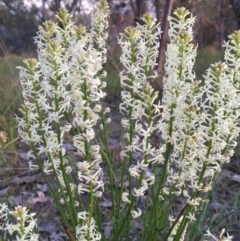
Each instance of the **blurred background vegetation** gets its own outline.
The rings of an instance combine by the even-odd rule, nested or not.
[[[109,31],[109,36],[107,44],[108,52],[108,60],[105,67],[108,72],[107,83],[107,101],[118,106],[120,93],[120,86],[118,74],[121,70],[121,66],[119,61],[120,51],[117,38],[118,34],[123,31],[126,26],[133,26],[137,23],[141,23],[141,18],[145,12],[152,12],[160,23],[163,30],[159,52],[158,64],[156,68],[159,77],[156,81],[155,88],[161,88],[161,77],[163,74],[164,53],[167,42],[167,16],[177,7],[185,7],[189,9],[194,16],[197,16],[194,31],[194,44],[198,45],[198,54],[195,65],[196,76],[199,80],[210,64],[223,59],[223,45],[229,34],[240,28],[240,0],[119,0],[108,0],[111,12]],[[19,152],[16,151],[19,144],[14,117],[15,114],[19,114],[19,109],[22,103],[21,92],[16,66],[22,65],[22,60],[28,57],[37,57],[36,46],[33,39],[36,34],[39,25],[48,20],[56,21],[55,14],[60,7],[64,7],[68,9],[76,23],[90,26],[90,13],[97,0],[0,0],[0,168],[15,167],[19,167],[18,158]],[[226,211],[229,215],[229,204],[225,200],[231,200],[231,211],[230,222],[228,218],[228,231],[235,233],[236,240],[240,240],[240,225],[236,225],[239,219],[239,186],[235,185],[233,189],[238,191],[229,193],[226,198],[218,193],[226,195],[224,190],[228,190],[228,186],[223,184],[218,184],[218,178],[215,187],[213,194],[221,196],[220,200]],[[200,226],[193,228],[191,234],[192,240],[199,240],[203,239],[202,226],[205,230],[210,221],[204,217],[214,215],[216,222],[216,230],[221,227],[219,220],[226,218],[226,213],[221,213],[206,205],[200,214],[201,218],[198,224]],[[234,156],[239,156],[240,150],[239,145]],[[195,232],[197,228],[200,232]],[[236,167],[240,166],[235,163]],[[229,226],[231,222],[233,225]]]

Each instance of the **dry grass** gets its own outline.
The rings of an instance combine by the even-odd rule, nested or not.
[[[18,113],[22,103],[21,90],[18,78],[18,71],[16,68],[17,66],[22,65],[23,56],[8,55],[4,57],[0,57],[0,104],[0,131],[4,132],[6,136],[6,142],[2,143],[0,150],[0,167],[14,166],[16,159],[15,150],[16,146],[17,134],[16,125],[14,119],[15,113]]]

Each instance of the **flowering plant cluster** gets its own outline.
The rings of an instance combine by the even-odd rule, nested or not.
[[[39,234],[35,233],[34,231],[37,227],[37,219],[34,219],[35,213],[31,213],[29,214],[27,209],[26,208],[26,207],[19,206],[15,207],[15,211],[10,211],[7,205],[5,204],[0,204],[0,220],[3,220],[4,223],[0,223],[0,230],[7,230],[11,236],[14,232],[16,235],[15,234],[16,241],[27,241],[25,240],[34,241],[38,241],[39,239]],[[8,221],[10,220],[9,216],[10,216],[14,217],[16,222],[14,224],[14,220],[13,222]]]
[[[196,221],[196,214],[203,203],[207,202],[206,193],[210,190],[214,175],[221,170],[222,164],[227,163],[232,155],[240,129],[238,124],[240,101],[239,70],[240,32],[233,33],[225,44],[225,62],[211,65],[203,77],[203,81],[197,80],[193,70],[196,54],[196,47],[192,44],[193,36],[193,27],[195,19],[185,8],[178,8],[169,19],[169,41],[166,52],[165,75],[163,79],[163,92],[161,102],[158,93],[152,86],[152,82],[156,77],[155,68],[161,32],[159,25],[151,14],[145,14],[142,19],[144,24],[126,28],[118,39],[122,52],[120,59],[124,69],[120,74],[122,102],[119,109],[123,117],[121,123],[124,130],[125,145],[120,154],[122,160],[120,175],[109,146],[107,126],[111,119],[106,116],[111,110],[103,105],[106,84],[103,80],[107,73],[102,68],[106,60],[107,21],[109,10],[106,0],[100,0],[92,15],[92,23],[89,31],[83,26],[75,26],[66,10],[61,8],[56,16],[62,26],[48,21],[41,27],[35,40],[38,47],[38,59],[25,59],[26,68],[20,67],[20,79],[23,91],[24,104],[22,110],[22,117],[16,117],[20,136],[32,148],[29,153],[30,167],[38,167],[47,183],[59,211],[69,240],[120,240],[154,240],[175,241],[184,240],[188,233],[187,229],[190,223]],[[70,165],[64,143],[71,134],[72,143],[84,159]],[[110,193],[111,210],[105,215],[99,203],[105,190]],[[59,190],[55,193],[47,176],[54,173]],[[218,238],[206,230],[206,238],[212,237],[216,240],[232,240],[232,236],[223,237],[224,230]],[[103,236],[102,230],[105,222],[111,223],[111,234]],[[158,135],[161,140],[157,145],[152,142],[152,135]],[[87,195],[87,205],[82,202],[81,195]],[[109,183],[104,184],[104,171],[109,178]],[[134,159],[134,153],[140,153],[138,160]],[[45,156],[44,162],[40,161],[39,155]],[[176,203],[180,203],[179,208],[175,209]],[[96,130],[102,134],[96,136]],[[24,240],[32,240],[27,236]],[[71,178],[76,173],[76,179]],[[32,162],[35,158],[37,165]]]

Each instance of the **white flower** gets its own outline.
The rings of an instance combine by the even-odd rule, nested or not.
[[[155,182],[155,175],[153,173],[149,173],[149,171],[146,175],[146,180],[148,184],[149,185],[153,185]]]
[[[88,193],[89,192],[89,188],[88,186],[89,184],[93,185],[93,191],[95,196],[97,197],[101,197],[104,186],[104,184],[101,178],[102,178],[102,170],[98,164],[99,162],[100,161],[96,160],[90,164],[86,161],[80,162],[79,161],[77,165],[79,169],[78,173],[78,177],[80,181],[79,185],[78,186],[78,193],[80,194],[86,192]],[[96,145],[94,149],[97,150]]]
[[[59,121],[63,116],[64,115],[60,115],[60,117],[58,112],[50,112],[48,115],[48,121],[51,123],[53,121],[57,123],[59,122]]]
[[[211,237],[212,238],[216,241],[231,241],[233,238],[233,236],[229,236],[228,232],[227,235],[227,237],[222,237],[225,232],[225,228],[224,230],[223,228],[218,238],[213,235],[210,231],[209,229],[205,232],[208,232],[204,235],[207,236],[209,238]],[[204,241],[208,241],[210,240],[206,240]]]
[[[158,53],[160,30],[159,24],[156,24],[156,19],[150,14],[145,14],[142,19],[145,25],[139,25],[135,28],[126,28],[124,34],[121,34],[118,40],[122,49],[122,53],[120,60],[124,67],[124,71],[119,74],[122,88],[121,96],[123,101],[120,105],[120,112],[127,116],[122,118],[121,123],[126,132],[124,136],[127,142],[124,149],[120,154],[121,158],[128,164],[129,161],[129,174],[131,178],[137,178],[137,189],[136,187],[129,191],[137,198],[143,196],[148,188],[148,185],[152,185],[155,179],[154,174],[148,175],[144,178],[144,174],[150,162],[153,162],[157,159],[159,159],[159,152],[156,152],[150,143],[151,135],[156,128],[153,123],[154,120],[159,113],[154,116],[154,108],[153,104],[158,96],[158,92],[155,93],[149,82],[157,76],[153,71]],[[134,164],[132,159],[134,152],[142,153],[143,157]],[[124,193],[122,196],[122,200],[129,203],[127,196],[130,194]],[[140,216],[140,209],[139,212],[132,211],[132,216],[135,218]]]
[[[91,23],[92,27],[91,32],[91,41],[96,43],[102,54],[102,63],[105,63],[106,61],[106,51],[107,51],[105,46],[106,44],[106,40],[108,36],[107,30],[108,26],[108,18],[110,14],[109,7],[106,1],[102,1],[96,5],[92,14],[91,18],[92,22]]]
[[[107,124],[109,124],[111,121],[110,117],[109,119],[108,117],[105,122]]]
[[[174,224],[175,219],[173,217],[169,217],[171,224],[171,225],[175,225],[172,230],[170,235],[167,240],[167,241],[171,241],[175,238],[174,237],[177,233],[179,227],[183,219],[183,216],[181,216],[176,224],[175,222]],[[184,241],[185,237],[185,235],[187,228],[185,228],[184,231],[183,230],[181,237],[177,240],[181,241]]]
[[[34,228],[38,227],[37,226],[37,220],[33,218],[35,215],[35,213],[32,213],[28,214],[28,209],[27,211],[26,207],[18,206],[16,208],[15,206],[15,211],[9,211],[9,214],[13,215],[17,220],[17,222],[18,223],[14,224],[7,222],[6,225],[5,229],[8,230],[9,234],[11,235],[15,232],[17,232],[16,239],[20,241],[28,241],[26,240],[33,241],[38,241],[39,239],[39,235],[33,232]]]
[[[0,203],[0,219],[4,219],[2,220],[7,221],[9,211],[8,206],[4,203]]]
[[[134,219],[135,219],[141,216],[142,212],[138,207],[137,210],[138,211],[132,210],[131,209],[131,214]]]
[[[89,215],[86,211],[81,211],[83,212],[79,212],[78,215],[79,223],[81,223],[81,225],[76,226],[76,236],[78,241],[83,241],[87,240],[92,241],[96,241],[101,240],[101,233],[97,231],[97,228],[95,220],[91,217]]]
[[[104,113],[104,114],[109,113],[110,113],[110,108],[108,107],[106,107]]]
[[[189,213],[188,216],[185,217],[187,218],[191,221],[189,222],[196,221],[195,214]]]
[[[90,140],[94,139],[95,135],[95,133],[93,129],[91,128],[87,129],[86,128],[86,133],[83,134],[83,135],[87,142],[91,141]]]
[[[147,163],[145,163],[145,160],[141,160],[143,161],[138,161],[137,164],[137,168],[139,168],[140,170],[144,170],[150,165]]]
[[[96,112],[100,112],[102,108],[101,105],[96,105],[94,108],[95,113]]]
[[[128,199],[129,193],[125,192],[123,192],[122,195],[122,201],[125,202],[130,203],[132,202]]]
[[[146,189],[147,191],[147,186],[143,185],[145,186],[143,186],[139,188],[134,188],[133,190],[133,194],[135,197],[139,197],[144,196]]]
[[[138,178],[140,175],[140,171],[137,166],[132,166],[129,168],[129,172],[132,177]]]

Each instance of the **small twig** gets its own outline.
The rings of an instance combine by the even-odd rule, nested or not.
[[[3,185],[9,185],[10,182],[15,178],[21,176],[25,176],[23,175],[28,174],[34,171],[38,170],[40,169],[34,169],[30,170],[29,168],[2,168],[0,172],[1,176],[2,174],[3,176],[4,172],[8,172],[8,173],[12,171],[25,171],[23,172],[22,172],[6,179],[2,180],[0,180],[0,184]],[[38,175],[41,176],[40,172]]]
[[[223,169],[221,172],[221,173],[223,176],[228,178],[236,182],[240,183],[240,175],[234,172],[227,170]]]
[[[68,237],[70,241],[75,241],[75,240],[69,228],[65,225],[63,225],[65,232]]]
[[[120,73],[120,71],[118,67],[110,55],[110,54],[107,53],[107,57],[110,61],[109,62],[113,67],[116,72],[119,73]]]
[[[5,148],[15,142],[20,138],[18,137],[14,139],[7,143],[3,146],[2,145],[2,149]]]
[[[166,241],[169,237],[172,231],[180,219],[181,217],[184,213],[186,209],[189,205],[190,204],[186,204],[184,208],[183,208],[178,216],[174,222],[166,236],[166,240],[165,238]]]

